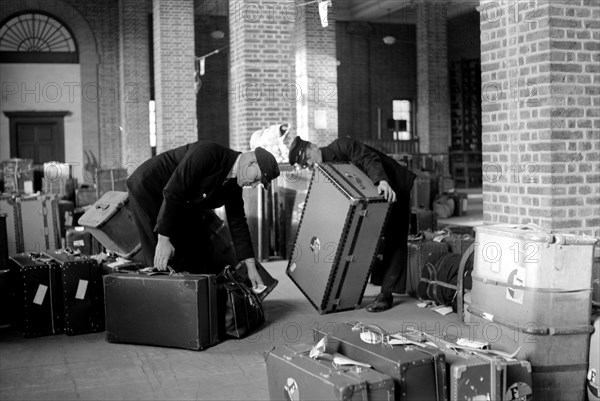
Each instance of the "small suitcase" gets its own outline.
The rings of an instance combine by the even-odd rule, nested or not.
[[[138,252],[141,247],[139,237],[132,213],[129,209],[128,196],[128,192],[110,191],[104,194],[98,201],[79,218],[79,225],[86,227],[90,232],[108,251],[113,252],[122,257],[129,258],[133,255]]]
[[[325,163],[316,166],[312,176],[293,251],[287,267],[286,273],[321,314],[358,308],[361,303],[371,269],[376,259],[378,247],[390,205],[378,192],[371,180],[357,167],[351,164],[335,164]]]
[[[17,287],[15,293],[16,299],[19,304],[19,324],[24,337],[33,337],[57,334],[64,332],[64,323],[63,292],[59,268],[47,256],[39,254],[23,254],[14,255],[10,258],[12,273],[15,274]]]
[[[201,350],[218,343],[217,286],[215,275],[150,275],[131,273],[116,273],[104,276],[106,327],[106,339],[110,342],[129,343],[171,347],[195,350]]]
[[[448,253],[449,252],[448,245],[445,243],[431,240],[427,240],[421,235],[409,236],[408,243],[408,259],[407,268],[406,291],[407,294],[413,297],[417,297],[419,285],[421,283],[422,271],[428,259],[438,257]]]
[[[530,362],[500,357],[486,350],[469,349],[438,337],[427,334],[422,334],[429,342],[436,345],[445,355],[447,370],[447,380],[449,384],[450,401],[485,399],[497,401],[520,400],[524,401],[531,400],[532,391],[531,367]]]
[[[337,326],[334,334],[318,328],[313,330],[315,342],[327,335],[327,353],[338,353],[357,361],[371,365],[373,369],[392,377],[395,382],[395,401],[446,400],[447,391],[445,357],[443,353],[435,347],[417,347],[413,345],[405,345],[391,346],[388,342],[389,336],[375,326],[366,326],[353,322]],[[361,332],[369,332],[369,337],[381,339],[379,343],[368,343],[361,339]]]
[[[591,337],[589,353],[589,361],[587,377],[587,387],[588,401],[600,401],[600,314],[596,314],[592,316],[594,331]]]
[[[64,313],[64,332],[68,335],[74,335],[104,331],[104,298],[101,272],[96,260],[80,255],[71,253],[65,250],[55,250],[44,253],[58,266],[62,282]]]
[[[89,230],[82,226],[77,226],[66,229],[65,238],[66,247],[74,251],[78,251],[85,255],[96,255],[102,252],[103,248],[99,241],[94,237],[92,235]]]
[[[391,377],[368,367],[360,366],[335,366],[332,359],[340,354],[325,355],[315,360],[308,355],[313,345],[307,344],[295,344],[293,345],[280,345],[276,346],[265,354],[270,400],[340,400],[389,401],[394,400],[394,382]]]

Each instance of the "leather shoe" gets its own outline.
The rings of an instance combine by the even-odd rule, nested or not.
[[[369,312],[381,312],[385,311],[389,309],[393,306],[393,298],[392,294],[380,293],[373,302],[366,306],[366,310]]]

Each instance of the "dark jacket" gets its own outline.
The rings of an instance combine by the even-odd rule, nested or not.
[[[215,143],[207,142],[195,142],[160,154],[148,160],[138,167],[128,180],[129,191],[138,199],[139,204],[144,205],[143,199],[163,199],[159,209],[148,214],[156,220],[154,231],[171,238],[181,226],[189,222],[186,213],[191,209],[212,209],[225,205],[228,223],[239,260],[254,257],[250,234],[245,216],[242,192],[235,179],[230,180],[225,184],[226,177],[240,153]]]
[[[327,146],[321,148],[322,154],[323,162],[351,162],[362,170],[373,182],[376,186],[382,180],[386,180],[399,198],[406,198],[410,199],[410,192],[416,175],[390,157],[379,151],[351,138],[344,137],[335,140]]]

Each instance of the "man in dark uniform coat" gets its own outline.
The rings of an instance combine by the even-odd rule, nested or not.
[[[290,147],[289,160],[290,164],[302,167],[312,167],[314,163],[331,162],[352,163],[361,169],[373,182],[378,188],[379,193],[383,195],[392,205],[384,232],[384,244],[382,265],[384,272],[380,294],[375,299],[366,309],[370,312],[378,312],[390,309],[393,304],[393,290],[407,267],[407,240],[409,227],[410,209],[410,193],[416,175],[388,156],[379,151],[350,138],[340,138],[335,140],[327,146],[319,148],[314,144],[296,137]]]
[[[260,147],[251,152],[241,153],[212,142],[195,142],[160,154],[146,161],[136,169],[127,181],[130,203],[139,234],[145,264],[165,271],[168,266],[176,270],[183,270],[196,273],[216,273],[225,266],[211,266],[207,262],[211,251],[210,234],[203,220],[204,211],[225,205],[228,223],[238,259],[243,260],[248,268],[248,274],[253,285],[263,284],[256,270],[253,247],[244,211],[244,202],[242,196],[242,187],[247,186],[255,187],[261,183],[268,189],[271,180],[279,175],[278,165],[273,155]]]

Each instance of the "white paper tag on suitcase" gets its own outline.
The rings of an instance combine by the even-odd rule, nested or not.
[[[77,299],[81,299],[82,301],[85,297],[86,292],[88,284],[88,281],[86,280],[79,280],[79,281],[75,297]]]
[[[31,194],[34,192],[33,188],[33,181],[24,181],[24,193],[27,194]]]
[[[76,240],[73,242],[73,246],[77,247],[81,247],[85,246],[85,241],[83,240]]]
[[[36,294],[33,300],[34,305],[35,304],[42,305],[48,288],[47,286],[40,284],[37,289]]]

